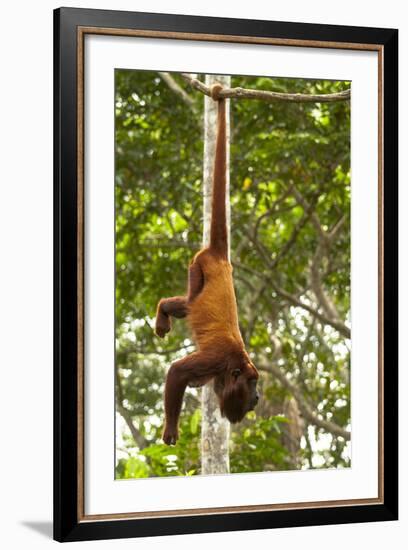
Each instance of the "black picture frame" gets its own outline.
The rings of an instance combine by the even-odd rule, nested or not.
[[[272,528],[282,527],[394,520],[398,519],[398,470],[397,415],[398,375],[397,371],[398,329],[397,305],[398,193],[397,185],[398,141],[398,30],[390,29],[249,20],[68,8],[59,8],[54,13],[54,326],[54,538],[59,541],[67,541]],[[77,279],[79,258],[78,237],[78,161],[78,100],[78,30],[81,26],[115,29],[118,34],[127,29],[222,36],[257,37],[327,43],[374,44],[381,47],[383,68],[382,85],[383,100],[382,151],[383,195],[383,275],[382,279],[383,323],[383,415],[383,492],[381,502],[346,506],[308,507],[267,511],[254,511],[107,520],[80,520],[78,490],[84,479],[79,479],[78,426],[78,390],[82,382],[77,369],[81,329],[77,316],[77,305],[82,296]]]

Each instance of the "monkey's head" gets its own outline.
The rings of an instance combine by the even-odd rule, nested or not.
[[[259,394],[257,390],[258,372],[246,353],[246,352],[235,355],[228,359],[226,369],[224,373],[215,378],[214,383],[214,389],[218,397],[222,416],[224,416],[232,423],[236,423],[241,421],[245,417],[246,413],[254,409],[259,400]]]

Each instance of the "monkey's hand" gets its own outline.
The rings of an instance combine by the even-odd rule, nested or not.
[[[167,333],[171,330],[171,322],[169,316],[168,316],[164,314],[159,314],[156,319],[155,330],[156,335],[160,337],[160,338],[164,338]]]
[[[164,429],[162,438],[165,444],[168,445],[175,445],[177,441],[179,436],[177,427],[168,426],[166,425]]]

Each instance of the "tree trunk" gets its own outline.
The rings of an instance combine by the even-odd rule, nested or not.
[[[202,421],[201,456],[202,474],[222,474],[229,473],[229,440],[230,426],[228,421],[221,417],[217,398],[214,392],[212,384],[207,384],[202,391]],[[211,214],[212,186],[212,179],[216,139],[217,117],[218,104],[210,98],[205,95],[204,130],[204,155],[203,178],[203,245],[209,245]],[[226,201],[228,234],[230,229],[229,180],[229,101],[227,100],[226,108],[227,126],[227,184]],[[214,82],[218,82],[230,88],[230,76],[217,76],[207,75],[205,82],[207,86],[211,86]]]

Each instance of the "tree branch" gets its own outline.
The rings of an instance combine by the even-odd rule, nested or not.
[[[326,235],[321,225],[320,220],[317,213],[313,209],[315,205],[312,205],[307,201],[303,195],[293,183],[291,188],[296,199],[302,206],[305,211],[310,212],[310,218],[318,234],[324,239]]]
[[[336,307],[330,296],[325,291],[320,271],[320,266],[324,258],[328,256],[329,248],[337,236],[339,231],[343,225],[345,220],[345,216],[342,216],[333,227],[330,231],[325,231],[322,227],[319,236],[319,240],[315,252],[311,261],[310,273],[311,275],[311,287],[319,303],[327,315],[335,321],[342,321]]]
[[[285,209],[277,210],[277,206],[286,200],[286,199],[290,194],[293,188],[289,187],[289,188],[285,190],[281,197],[274,202],[273,206],[257,218],[253,233],[254,237],[257,237],[259,227],[262,221],[267,217],[273,214],[279,215],[281,212],[286,211]],[[292,209],[298,204],[294,203],[296,204],[288,206],[288,210]]]
[[[325,291],[322,282],[320,272],[320,264],[323,257],[327,256],[328,249],[337,236],[346,219],[343,214],[330,231],[323,229],[317,212],[313,211],[315,204],[306,200],[306,199],[293,183],[291,188],[296,199],[308,213],[317,233],[319,241],[313,257],[311,261],[310,274],[311,287],[320,305],[324,311],[326,316],[331,322],[330,324],[339,330],[340,325],[343,327],[341,331],[342,335],[350,334],[350,331],[342,321],[340,316],[334,303]]]
[[[233,265],[258,277],[263,281],[267,280],[271,285],[277,294],[284,298],[293,305],[304,309],[325,324],[329,325],[336,329],[340,334],[346,338],[350,339],[351,335],[350,328],[342,322],[333,320],[328,317],[311,306],[303,302],[294,295],[279,287],[272,277],[261,273],[250,267],[242,264],[237,261],[233,261]]]
[[[341,437],[348,441],[350,438],[350,432],[344,429],[335,423],[318,417],[308,404],[296,384],[289,380],[286,375],[282,372],[280,368],[272,363],[261,362],[256,365],[262,371],[268,372],[277,378],[286,389],[293,395],[297,402],[300,410],[305,419],[311,424],[323,429],[337,437]]]
[[[351,335],[351,332],[349,327],[339,320],[333,319],[322,313],[313,307],[306,304],[292,294],[279,287],[272,279],[269,279],[274,290],[280,295],[288,300],[293,305],[303,308],[325,324],[329,325],[336,329],[340,334],[346,338],[350,339]]]
[[[301,204],[304,210],[304,214],[294,228],[289,239],[287,241],[281,248],[279,252],[272,261],[265,249],[259,241],[257,237],[257,233],[259,228],[259,220],[261,217],[273,212],[273,208],[269,210],[258,219],[253,230],[252,235],[248,230],[247,234],[264,260],[266,264],[271,271],[275,269],[281,260],[288,252],[294,244],[298,236],[314,212],[313,213],[317,199],[317,194],[315,194],[312,203]],[[284,199],[289,194],[294,186],[293,185],[284,193]]]
[[[338,235],[339,231],[344,224],[346,219],[346,215],[342,215],[336,223],[332,228],[327,234],[327,239],[330,243],[334,241]]]
[[[334,303],[324,289],[320,272],[320,264],[326,254],[325,251],[325,243],[321,240],[316,248],[315,252],[311,261],[310,272],[310,276],[311,288],[323,310],[327,316],[337,322],[340,321],[340,316]]]
[[[176,81],[168,72],[159,72],[159,74],[163,80],[167,85],[194,113],[197,113],[196,105],[193,99]]]
[[[350,98],[350,89],[335,93],[327,94],[313,94],[291,93],[285,93],[262,90],[256,90],[237,87],[235,88],[224,88],[219,94],[219,98],[251,99],[262,100],[268,102],[282,102],[305,103],[310,103],[314,102],[323,103],[339,101],[348,101]],[[186,73],[181,73],[181,76],[189,83],[191,87],[210,97],[211,95],[210,88],[199,80]]]
[[[136,427],[133,422],[130,411],[125,408],[123,404],[123,392],[119,375],[118,368],[116,368],[115,377],[116,375],[116,395],[117,409],[126,423],[137,446],[142,449],[148,446],[148,442],[147,440]]]

